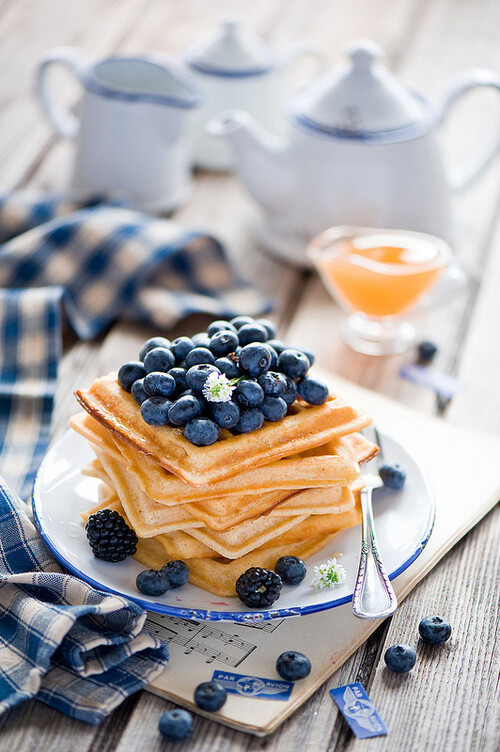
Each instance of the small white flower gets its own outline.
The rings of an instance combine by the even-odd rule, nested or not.
[[[228,380],[225,374],[218,374],[212,371],[209,375],[204,384],[202,392],[204,397],[211,402],[227,402],[231,400],[232,393],[236,386]]]
[[[321,590],[336,587],[344,583],[347,577],[347,574],[345,568],[337,562],[336,558],[331,558],[327,562],[314,567],[314,574],[315,576],[311,584]]]

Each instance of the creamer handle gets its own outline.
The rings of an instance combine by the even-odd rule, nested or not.
[[[49,68],[55,64],[65,66],[73,73],[79,82],[83,83],[83,76],[86,65],[78,51],[70,47],[60,47],[50,51],[41,62],[37,69],[35,87],[36,93],[45,114],[55,130],[61,136],[67,138],[74,138],[78,132],[79,124],[77,117],[58,100],[50,85]]]

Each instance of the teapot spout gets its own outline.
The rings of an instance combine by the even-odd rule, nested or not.
[[[249,113],[242,110],[228,110],[210,119],[204,128],[210,135],[228,138],[235,156],[236,171],[250,194],[267,210],[276,211],[287,205],[294,191],[294,181],[291,165],[288,164],[287,144],[284,140],[270,133]]]

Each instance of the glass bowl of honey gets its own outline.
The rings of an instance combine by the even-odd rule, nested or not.
[[[452,256],[450,247],[443,240],[427,234],[409,231],[340,226],[328,229],[313,240],[307,250],[308,257],[317,269],[332,297],[349,313],[342,330],[344,339],[352,349],[365,354],[384,355],[406,351],[415,338],[415,326],[406,316],[434,286],[443,271],[450,263]]]

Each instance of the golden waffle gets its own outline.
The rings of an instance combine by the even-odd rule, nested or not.
[[[256,493],[265,493],[272,489],[294,490],[316,487],[329,487],[333,485],[347,485],[360,474],[356,463],[367,462],[379,449],[361,434],[353,434],[301,453],[249,471],[229,480],[200,486],[191,486],[167,471],[155,461],[120,440],[113,440],[110,433],[106,431],[108,441],[101,446],[108,454],[109,440],[114,444],[114,457],[118,447],[125,460],[148,496],[166,505],[173,505],[215,497],[226,497],[230,494],[247,497],[248,504],[254,501]],[[95,448],[99,446],[99,433],[95,428],[103,430],[99,423],[86,413],[79,413],[71,418],[70,423],[75,430],[89,440]]]
[[[111,458],[106,461],[105,455],[103,459],[109,469],[111,478],[106,472],[98,459],[82,470],[84,474],[101,479],[105,484],[105,488],[114,487],[119,477],[119,495],[125,495],[125,508],[131,510],[128,515],[138,535],[144,538],[179,529],[187,530],[195,525],[184,524],[189,518],[188,513],[199,521],[199,527],[204,525],[214,531],[224,531],[246,520],[265,514],[279,517],[306,514],[337,514],[347,510],[354,506],[354,498],[350,489],[335,486],[325,489],[306,489],[297,492],[278,491],[260,495],[251,498],[235,496],[211,499],[195,504],[187,504],[177,511],[159,504],[148,498],[134,485],[129,473]]]
[[[289,414],[281,421],[274,423],[265,423],[262,428],[249,434],[233,435],[226,431],[221,431],[221,438],[214,444],[207,447],[196,447],[184,437],[181,429],[169,427],[152,427],[142,420],[138,405],[130,394],[121,389],[116,380],[116,373],[94,380],[89,390],[77,390],[76,395],[84,409],[110,431],[128,444],[136,448],[185,481],[194,485],[201,485],[220,481],[287,456],[324,444],[329,441],[357,431],[371,423],[367,414],[346,404],[340,397],[333,395],[321,406],[309,406],[296,402],[290,407]]]
[[[182,507],[166,507],[153,502],[145,495],[136,482],[132,474],[123,471],[118,462],[103,452],[97,455],[106,473],[111,480],[111,485],[115,490],[122,504],[124,510],[134,530],[139,537],[150,537],[157,534],[189,529],[204,526],[202,522],[193,517]]]
[[[348,487],[342,487],[334,486],[326,489],[305,489],[295,494],[269,511],[267,515],[271,516],[306,513],[310,515],[326,515],[339,514],[347,511],[353,508],[355,504],[355,499],[352,490]]]
[[[159,570],[167,561],[180,558],[188,561],[191,583],[217,595],[224,596],[234,596],[236,579],[251,566],[258,566],[272,569],[280,555],[295,555],[305,560],[323,548],[342,530],[360,523],[360,509],[358,501],[354,510],[331,517],[338,517],[334,522],[330,521],[322,528],[330,531],[310,537],[311,526],[307,524],[312,518],[308,518],[293,529],[281,535],[274,540],[237,559],[229,559],[218,557],[200,542],[193,540],[187,533],[177,532],[145,539],[139,538],[135,558],[149,568]],[[109,508],[118,511],[130,525],[118,498],[105,503],[101,503],[81,515],[85,523],[90,514],[104,508]],[[303,539],[297,539],[297,535],[305,535]],[[294,529],[296,540],[291,539]],[[196,554],[188,557],[187,552]]]

